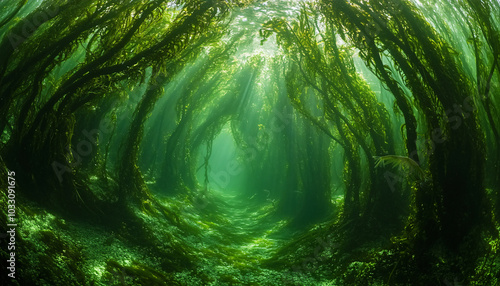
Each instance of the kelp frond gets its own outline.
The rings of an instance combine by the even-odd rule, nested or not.
[[[380,165],[384,166],[388,164],[393,167],[401,169],[408,173],[408,175],[412,175],[419,179],[424,180],[426,177],[425,173],[418,163],[412,159],[408,157],[404,156],[392,155],[388,155],[384,156],[373,156],[374,159],[376,159],[376,163],[375,167],[379,167]]]

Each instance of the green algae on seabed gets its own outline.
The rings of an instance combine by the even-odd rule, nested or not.
[[[15,281],[4,274],[0,279],[2,285],[492,285],[499,284],[500,150],[500,5],[498,1],[326,0],[279,1],[227,0],[132,1],[94,0],[79,2],[64,0],[17,1],[5,0],[0,5],[0,223],[5,232],[13,199],[7,191],[9,170],[16,173],[15,206],[17,223]],[[12,255],[4,243],[0,250],[3,262]]]

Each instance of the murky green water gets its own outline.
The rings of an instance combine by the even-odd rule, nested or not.
[[[0,3],[0,152],[2,285],[495,285],[499,284],[500,145],[500,3],[496,1],[415,1],[397,0],[225,1],[219,0],[135,1],[22,1],[6,0]]]

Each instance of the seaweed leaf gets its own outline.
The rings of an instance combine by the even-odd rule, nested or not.
[[[406,171],[409,175],[413,175],[417,178],[423,180],[426,178],[426,174],[416,161],[410,158],[405,156],[391,155],[387,155],[385,156],[373,156],[374,159],[376,159],[376,163],[375,167],[379,167],[380,165],[384,166],[388,164],[393,167],[395,167]]]

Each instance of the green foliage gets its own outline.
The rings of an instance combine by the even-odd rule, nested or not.
[[[38,274],[66,285],[96,284],[87,271],[99,272],[104,283],[112,285],[180,285],[196,283],[265,285],[272,275],[280,276],[268,284],[282,284],[289,278],[285,272],[301,264],[301,273],[288,275],[314,284],[320,280],[349,285],[404,285],[409,283],[442,285],[452,280],[475,285],[498,283],[498,223],[500,215],[500,102],[496,95],[500,88],[500,5],[495,1],[332,0],[263,2],[211,0],[149,1],[94,0],[78,1],[10,1],[0,4],[0,169],[4,186],[7,167],[19,173],[20,197],[79,221],[90,220],[99,229],[111,229],[113,234],[99,235],[109,251],[119,244],[128,258],[109,258],[87,270],[89,260],[66,234],[75,230],[63,219],[53,221],[54,228],[36,232],[37,242],[20,237],[20,244],[37,254],[24,260],[37,268],[24,270],[30,285]],[[306,232],[279,249],[271,234],[287,238],[308,228]],[[247,207],[243,208],[227,193],[238,190]],[[400,168],[413,180],[385,176]],[[317,238],[337,242],[325,248]],[[37,216],[37,212],[26,206],[22,213]],[[249,214],[258,221],[255,226],[244,219]],[[135,254],[131,245],[143,246]],[[6,195],[1,196],[2,207],[7,203]],[[162,202],[157,194],[169,197]]]
[[[380,166],[380,165],[384,166],[388,164],[399,169],[406,171],[409,175],[413,175],[420,180],[424,180],[426,176],[425,173],[419,165],[419,164],[410,158],[402,156],[392,155],[387,155],[385,156],[375,156],[376,162],[375,168]]]
[[[170,278],[168,274],[158,271],[150,267],[135,261],[129,266],[124,266],[117,262],[113,260],[109,260],[106,266],[106,270],[109,274],[107,276],[109,280],[109,285],[139,285],[137,284],[146,285],[160,286],[165,285],[181,285]]]

